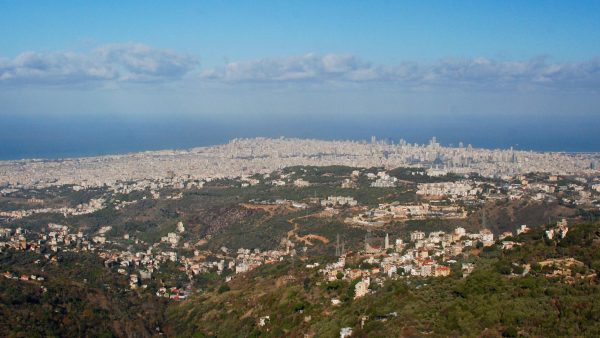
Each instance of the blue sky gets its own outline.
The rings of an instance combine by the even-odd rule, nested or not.
[[[243,117],[258,118],[329,114],[334,117],[450,115],[539,116],[587,116],[600,114],[600,1],[181,1],[0,1],[0,115],[76,116],[122,114],[135,117],[180,115],[229,119]]]
[[[595,1],[439,1],[164,1],[0,1],[0,46],[5,57],[13,57],[25,51],[83,50],[95,45],[122,42],[137,42],[199,55],[207,65],[216,65],[224,61],[317,53],[351,53],[375,62],[391,63],[406,60],[433,60],[450,57],[528,58],[545,55],[561,60],[578,60],[600,55],[600,3]]]

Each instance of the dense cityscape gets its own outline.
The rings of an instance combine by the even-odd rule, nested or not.
[[[236,139],[224,145],[186,150],[160,151],[98,157],[48,160],[0,161],[0,185],[31,187],[45,187],[55,185],[71,184],[85,187],[112,186],[119,182],[144,179],[153,179],[171,176],[181,179],[206,180],[237,177],[259,173],[263,174],[286,167],[297,165],[312,165],[316,166],[341,165],[356,167],[378,167],[393,168],[403,166],[430,169],[429,175],[444,175],[448,173],[464,174],[475,173],[487,177],[503,178],[530,172],[547,172],[559,175],[581,175],[597,173],[596,164],[600,159],[598,154],[547,153],[506,149],[495,150],[474,148],[470,145],[465,146],[461,143],[458,147],[443,147],[434,138],[426,145],[410,144],[401,139],[397,144],[385,141],[378,141],[374,136],[370,142],[305,140],[301,139],[267,139],[263,138],[247,139]]]

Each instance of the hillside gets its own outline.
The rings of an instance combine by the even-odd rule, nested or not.
[[[165,302],[149,295],[139,295],[134,292],[118,291],[127,285],[127,281],[124,277],[107,270],[96,256],[64,253],[56,256],[56,260],[48,260],[42,255],[31,253],[2,253],[0,257],[0,270],[4,275],[0,277],[0,335],[6,337],[45,337],[52,336],[73,337],[77,336],[116,337],[151,337],[168,328],[163,313]],[[43,278],[42,281],[31,279],[32,275]]]
[[[168,310],[168,319],[177,335],[195,337],[243,337],[254,336],[277,337],[302,337],[306,334],[316,337],[337,337],[342,327],[353,327],[355,337],[435,336],[482,336],[487,337],[508,336],[596,336],[600,334],[599,319],[600,290],[595,272],[600,266],[600,223],[584,223],[573,226],[565,238],[559,242],[543,239],[542,230],[533,231],[516,239],[524,245],[514,250],[502,250],[497,247],[486,248],[478,259],[476,271],[464,279],[457,275],[448,278],[387,281],[383,287],[375,288],[373,294],[358,300],[353,300],[351,284],[343,281],[326,283],[315,271],[304,268],[302,264],[281,263],[257,269],[243,278],[236,279],[227,287],[200,294],[185,302],[171,305]],[[547,269],[541,269],[538,263],[549,258],[572,258],[585,264],[572,272],[572,278],[549,277]],[[259,317],[270,316],[265,325],[259,327]],[[340,307],[331,304],[332,297],[343,301]],[[532,267],[525,276],[515,275],[524,273],[526,263]]]

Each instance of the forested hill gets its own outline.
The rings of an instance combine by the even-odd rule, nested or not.
[[[352,299],[354,282],[339,281],[326,283],[318,273],[305,269],[299,264],[279,264],[261,267],[242,279],[235,280],[230,284],[171,306],[168,311],[168,319],[177,335],[200,337],[245,337],[249,336],[282,337],[301,337],[305,335],[317,337],[338,337],[341,327],[353,328],[353,337],[438,337],[449,336],[486,337],[554,337],[579,336],[596,337],[600,335],[600,289],[596,272],[600,267],[600,223],[585,223],[572,226],[564,240],[550,240],[545,238],[543,229],[534,230],[513,240],[523,245],[505,251],[498,245],[483,249],[477,261],[477,269],[464,279],[459,273],[443,278],[389,281],[382,287],[375,287],[373,293],[357,300]],[[342,306],[331,305],[331,298],[342,300]],[[259,318],[269,316],[264,326],[259,326]]]
[[[125,277],[105,268],[101,260],[93,254],[60,253],[57,260],[46,260],[44,256],[31,252],[5,252],[0,255],[0,268],[3,274],[0,278],[0,336],[7,337],[151,337],[167,329],[164,318],[165,300],[152,296],[120,291],[126,289],[128,281]]]

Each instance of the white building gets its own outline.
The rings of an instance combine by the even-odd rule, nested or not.
[[[484,246],[489,246],[493,245],[494,241],[494,236],[492,232],[488,229],[484,229],[482,230],[481,230],[479,235],[480,239]]]
[[[364,296],[369,293],[370,279],[369,277],[365,277],[359,282],[355,285],[355,294],[354,298],[356,299]]]
[[[341,206],[345,205],[352,206],[356,206],[358,203],[355,199],[351,197],[335,196],[329,196],[328,198],[321,201],[321,205],[324,206]]]
[[[410,237],[411,235],[411,241],[414,242],[418,241],[419,240],[423,240],[425,237],[425,233],[421,231],[412,231]]]

